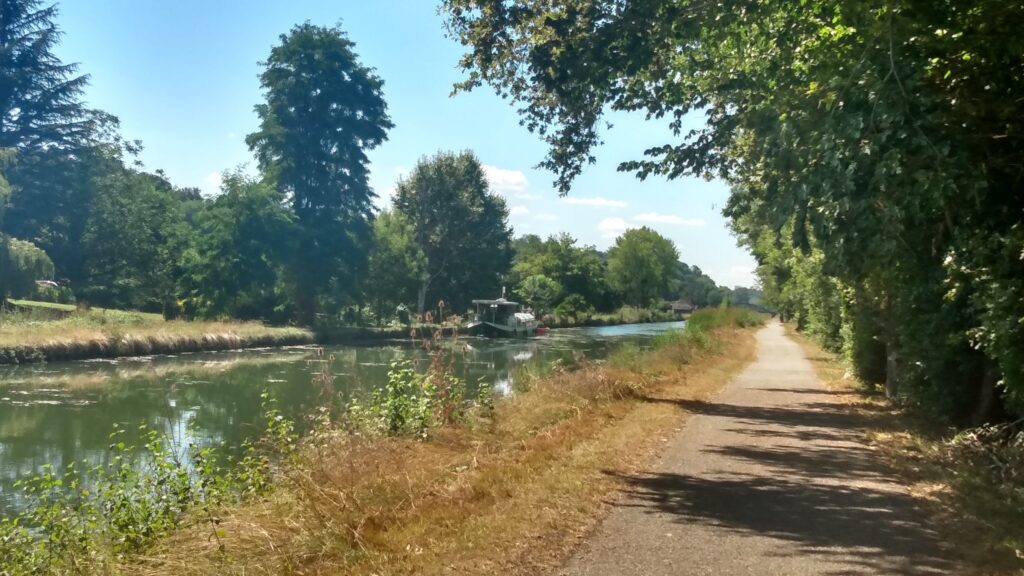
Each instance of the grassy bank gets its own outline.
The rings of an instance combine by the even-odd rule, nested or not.
[[[399,370],[388,385],[388,391],[359,410],[378,425],[382,417],[393,425],[367,428],[345,419],[321,427],[289,454],[274,476],[270,492],[209,508],[201,505],[180,517],[172,533],[140,546],[141,553],[110,554],[112,538],[102,534],[125,531],[119,523],[112,529],[101,514],[91,517],[89,553],[74,556],[80,571],[134,574],[452,574],[536,573],[557,567],[600,518],[619,485],[618,474],[637,471],[686,415],[680,402],[708,397],[755,356],[753,331],[738,327],[757,323],[746,313],[714,310],[696,316],[686,331],[664,335],[650,351],[627,346],[604,362],[530,370],[533,377],[518,379],[516,395],[494,401],[479,399],[459,417],[450,417],[451,402],[432,405],[429,428],[414,426],[415,434],[394,433],[395,415],[407,426],[407,416],[425,405],[420,395],[392,396],[403,380]],[[452,394],[434,387],[430,398]],[[113,492],[139,494],[134,487]]]
[[[307,330],[291,327],[270,327],[254,322],[233,322],[167,321],[157,314],[100,309],[80,310],[60,305],[16,301],[14,310],[0,313],[0,364],[82,359],[235,349],[256,347],[313,343],[313,334]]]
[[[804,348],[820,376],[832,389],[847,392],[851,409],[865,414],[874,425],[866,432],[879,455],[907,482],[915,496],[921,499],[935,520],[934,524],[959,553],[975,566],[978,574],[1024,574],[1024,437],[1019,426],[993,427],[957,432],[894,406],[881,393],[851,377],[842,358],[825,351],[804,336],[789,328],[789,332]]]

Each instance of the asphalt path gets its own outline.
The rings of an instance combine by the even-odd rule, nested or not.
[[[864,439],[870,416],[854,413],[821,383],[799,345],[787,338],[781,325],[773,322],[757,333],[758,359],[709,402],[682,401],[683,407],[692,414],[645,473],[620,476],[625,486],[610,515],[565,566],[565,576],[634,575],[900,575],[959,574],[914,499],[878,458]]]

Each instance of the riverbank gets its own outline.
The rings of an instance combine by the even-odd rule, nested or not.
[[[144,556],[123,567],[125,574],[274,574],[283,572],[365,574],[457,574],[532,573],[556,567],[608,508],[605,502],[621,487],[615,473],[629,473],[644,463],[687,413],[681,404],[710,396],[755,357],[753,329],[741,328],[735,312],[714,311],[686,331],[661,337],[652,351],[626,346],[605,363],[559,368],[534,379],[518,394],[498,401],[490,414],[478,413],[461,424],[434,429],[425,439],[331,433],[302,449],[294,465],[282,471],[271,497],[217,511],[216,539],[210,537],[210,526],[198,523],[161,541]]]
[[[0,365],[55,361],[225,350],[260,347],[311,344],[315,340],[312,332],[297,327],[269,327],[256,322],[214,322],[166,320],[157,314],[102,309],[76,310],[72,307],[38,306],[33,303],[20,302],[17,311],[4,313],[0,320]]]
[[[424,324],[394,327],[322,326],[312,330],[296,327],[274,327],[255,322],[233,321],[202,321],[166,320],[159,314],[99,308],[80,310],[71,305],[14,300],[15,310],[0,314],[0,365],[142,356],[309,344],[370,344],[392,340],[427,338],[439,330],[443,336],[468,333],[461,326]],[[625,308],[615,312],[589,315],[581,318],[554,318],[547,326],[554,329],[610,326],[683,320],[683,316],[659,311]]]
[[[825,350],[787,324],[787,331],[802,347],[823,381],[834,391],[843,394],[852,411],[869,417],[873,424],[865,432],[874,449],[911,489],[911,493],[922,502],[934,520],[933,524],[946,541],[982,575],[1024,574],[1024,492],[1021,488],[1024,472],[1024,447],[1020,421],[1016,425],[989,427],[956,433],[932,420],[895,406],[886,399],[882,391],[866,385],[851,376],[842,358]]]

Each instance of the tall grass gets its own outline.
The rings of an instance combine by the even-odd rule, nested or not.
[[[165,321],[160,315],[126,311],[93,309],[59,312],[65,315],[54,318],[47,310],[34,307],[22,308],[0,313],[0,364],[12,364],[48,360],[67,360],[100,357],[133,356],[191,351],[222,350],[252,347],[312,343],[314,338],[311,332],[297,327],[269,327],[256,322],[233,322]]]

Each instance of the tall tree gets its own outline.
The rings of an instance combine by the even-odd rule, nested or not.
[[[608,271],[609,281],[613,288],[621,292],[628,303],[638,307],[647,307],[663,292],[671,285],[676,269],[679,255],[675,246],[671,241],[648,227],[628,230],[622,234],[608,252]]]
[[[77,74],[77,64],[63,64],[52,52],[61,35],[54,22],[58,12],[55,5],[44,7],[42,0],[0,0],[0,148],[37,149],[43,146],[69,147],[79,144],[90,130],[88,117],[80,99],[88,78]]]
[[[461,63],[470,74],[462,89],[488,83],[517,102],[528,127],[544,133],[551,147],[544,165],[554,170],[564,192],[600,144],[599,121],[606,110],[634,110],[665,120],[675,137],[621,167],[639,174],[720,176],[728,180],[734,191],[728,209],[740,239],[754,250],[763,270],[781,274],[761,281],[796,300],[825,327],[836,317],[851,319],[844,329],[856,343],[876,338],[885,348],[884,370],[890,394],[948,417],[964,417],[974,403],[991,406],[999,381],[1011,409],[1024,415],[1024,277],[1019,256],[1024,250],[1024,205],[1019,194],[1024,112],[1024,46],[1018,31],[1024,24],[1022,3],[901,0],[878,3],[770,0],[728,2],[619,0],[542,0],[508,3],[479,0],[444,0],[450,31],[469,48]],[[823,298],[826,286],[798,285],[815,266],[836,285],[838,299]],[[690,132],[683,128],[689,113],[703,114],[705,124]],[[795,247],[789,265],[769,247]],[[843,315],[840,305],[860,312]]]
[[[508,271],[512,260],[511,230],[508,224],[508,210],[503,198],[491,192],[479,158],[470,152],[454,153],[441,152],[431,158],[420,160],[411,174],[398,183],[394,207],[413,224],[415,242],[423,254],[425,265],[422,271],[417,297],[417,312],[423,314],[429,297],[431,302],[445,300],[451,304],[450,309],[464,309],[472,297],[485,297],[500,290],[503,277]]]
[[[198,301],[198,312],[207,316],[226,316],[235,318],[276,320],[284,303],[279,295],[286,259],[291,256],[295,222],[294,214],[285,204],[282,194],[269,184],[253,179],[240,171],[224,175],[221,194],[202,208],[197,217],[197,231],[187,267],[192,296]]]
[[[83,238],[83,247],[87,285],[83,294],[93,302],[111,307],[171,312],[176,305],[178,276],[185,240],[180,201],[170,192],[159,188],[151,176],[128,170],[105,176],[98,184],[98,192],[91,209]]]
[[[368,183],[369,163],[366,153],[386,140],[387,131],[392,127],[382,92],[383,81],[370,69],[360,64],[352,43],[339,27],[317,27],[307,22],[292,29],[272,51],[259,78],[267,101],[255,107],[261,126],[245,140],[256,155],[261,169],[290,200],[298,223],[298,242],[290,260],[299,320],[306,323],[313,321],[318,298],[332,288],[347,295],[356,289],[365,269],[371,231],[373,193]]]
[[[413,226],[403,214],[393,210],[389,210],[380,214],[374,222],[374,236],[373,247],[370,256],[366,290],[367,296],[374,308],[378,321],[385,319],[400,305],[410,306],[416,301],[425,264],[423,254],[416,243]]]

